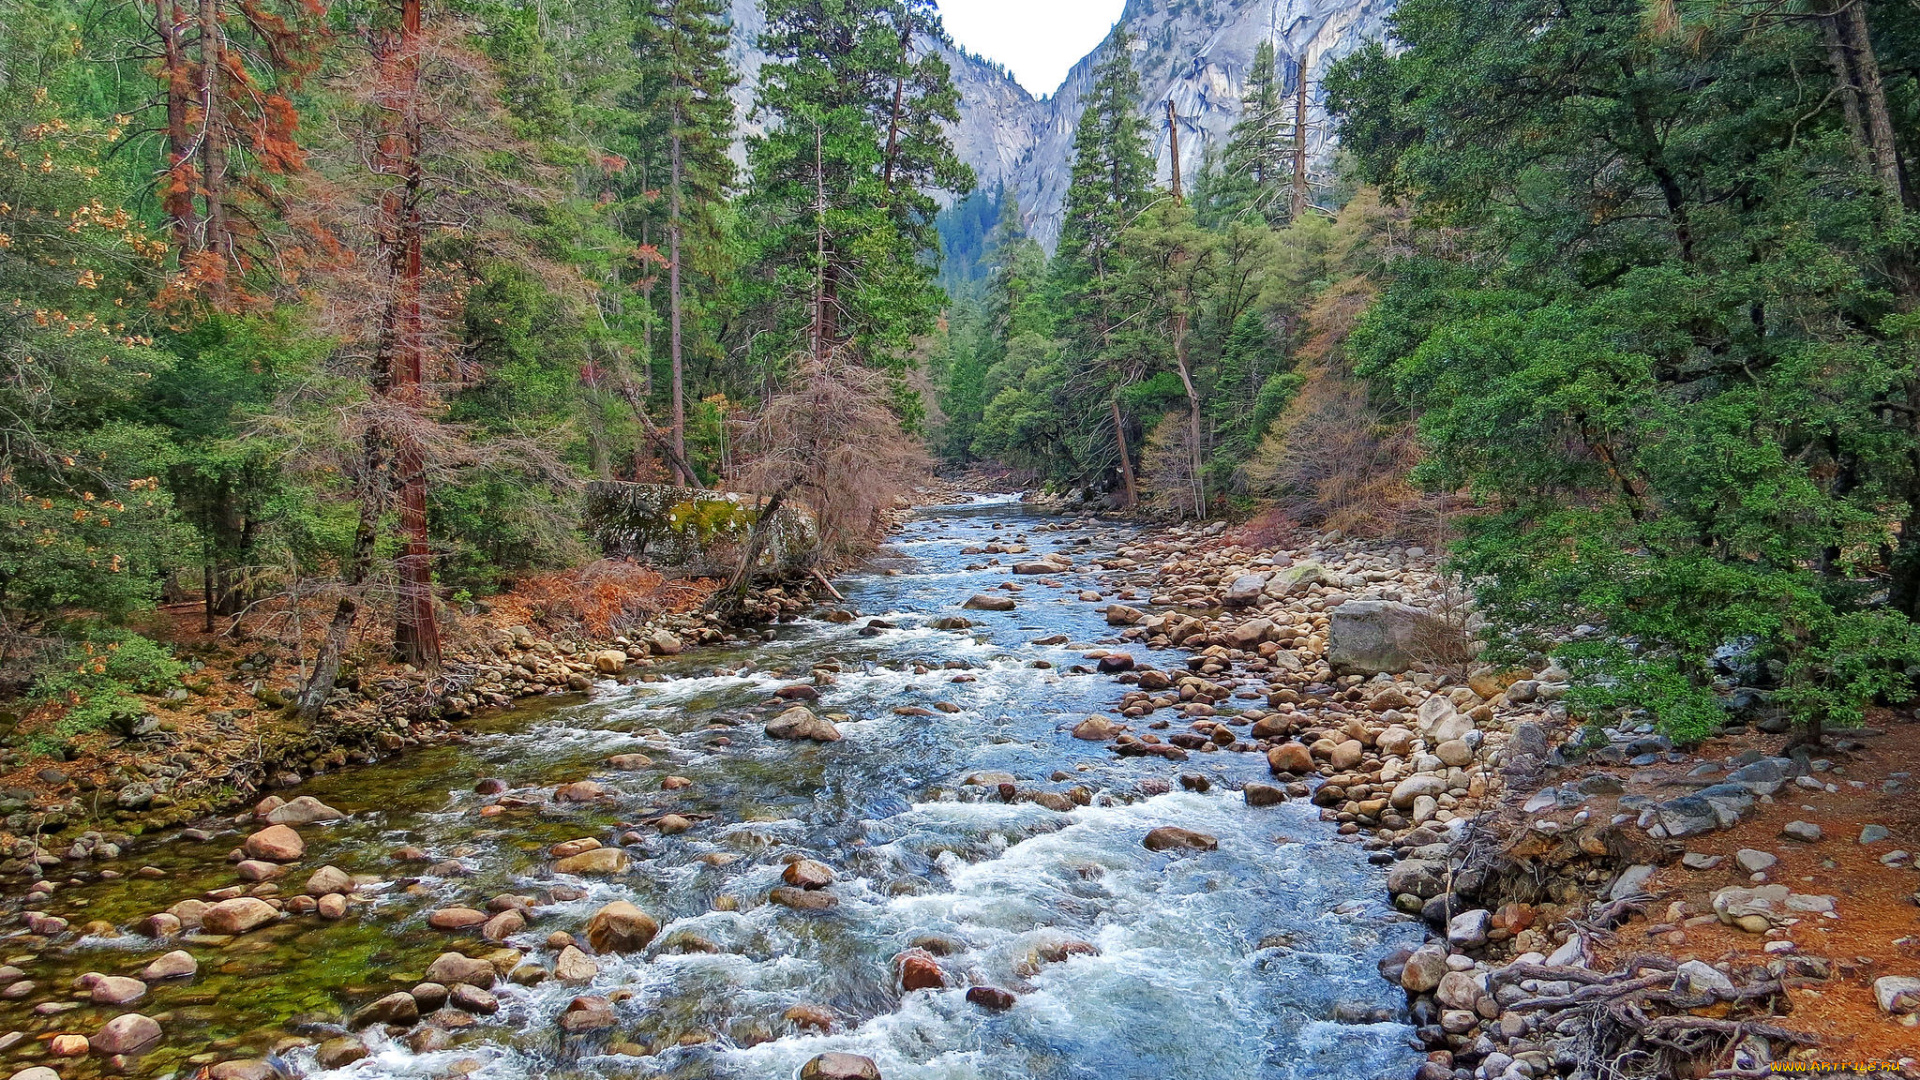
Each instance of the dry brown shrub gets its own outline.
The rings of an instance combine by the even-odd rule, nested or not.
[[[869,551],[886,529],[884,512],[903,502],[931,466],[922,446],[906,434],[891,406],[892,394],[886,375],[835,353],[822,360],[806,359],[785,390],[768,399],[745,439],[752,457],[739,476],[742,488],[766,496],[769,504],[789,499],[803,503],[814,516],[821,554],[830,562]]]
[[[1172,410],[1149,433],[1142,453],[1139,481],[1145,495],[1144,504],[1148,509],[1180,518],[1197,517],[1200,513],[1200,480],[1194,476],[1193,431],[1187,413]]]
[[[1369,401],[1367,384],[1353,377],[1345,361],[1345,341],[1377,290],[1365,277],[1354,277],[1328,288],[1305,315],[1310,331],[1299,352],[1299,367],[1306,379],[1297,395],[1269,429],[1245,470],[1253,491],[1277,499],[1281,511],[1303,525],[1335,529],[1362,536],[1409,535],[1424,527],[1424,498],[1406,479],[1420,455],[1412,424],[1387,417]]]
[[[577,568],[531,577],[493,601],[494,613],[507,622],[537,625],[550,632],[590,636],[600,640],[632,630],[651,615],[688,610],[699,603],[713,588],[711,581],[671,582],[657,571],[624,560],[602,559]]]

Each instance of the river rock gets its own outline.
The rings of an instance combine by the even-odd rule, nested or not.
[[[604,845],[597,838],[585,837],[554,844],[549,850],[550,857],[557,859],[566,859],[582,853],[601,849]]]
[[[616,1022],[611,1003],[607,998],[596,996],[584,996],[573,999],[556,1020],[562,1030],[571,1033],[605,1030],[614,1026]]]
[[[13,1073],[8,1080],[61,1080],[59,1074],[53,1069],[43,1066],[32,1066]]]
[[[329,920],[337,920],[345,917],[349,909],[348,897],[340,893],[329,893],[319,897],[315,903],[315,911],[321,918]]]
[[[490,991],[468,984],[460,984],[450,988],[449,1003],[453,1008],[475,1015],[492,1015],[499,1010],[499,1001]]]
[[[346,872],[335,866],[327,865],[318,869],[309,877],[303,890],[306,894],[317,898],[332,893],[347,893],[353,890],[352,878]]]
[[[1416,798],[1423,796],[1437,798],[1447,791],[1447,783],[1445,777],[1431,774],[1417,774],[1396,783],[1389,796],[1388,801],[1393,808],[1401,810],[1410,810]]]
[[[461,907],[453,907],[435,910],[427,916],[427,924],[434,929],[450,932],[460,931],[484,924],[489,917],[485,913],[471,908]]]
[[[1099,658],[1096,665],[1097,671],[1104,674],[1113,674],[1132,670],[1136,662],[1131,654],[1123,652],[1112,652]]]
[[[245,933],[275,920],[279,913],[263,900],[252,897],[235,897],[214,905],[203,912],[200,920],[202,929],[209,933],[231,935]]]
[[[1391,894],[1411,894],[1424,900],[1444,892],[1447,869],[1444,863],[1423,859],[1406,859],[1394,865],[1388,872],[1387,887]]]
[[[494,985],[498,976],[496,968],[487,960],[470,958],[457,952],[446,952],[439,955],[429,966],[424,976],[425,980],[449,986],[460,984],[470,984],[486,988]]]
[[[782,878],[788,885],[809,890],[825,888],[834,882],[835,876],[833,870],[820,862],[802,859],[788,864],[782,874]]]
[[[133,1055],[142,1054],[156,1047],[164,1036],[160,1024],[150,1017],[136,1013],[128,1013],[110,1019],[91,1041],[94,1050],[105,1055]]]
[[[276,880],[284,876],[288,870],[281,864],[252,859],[240,861],[235,867],[236,872],[242,880],[250,882],[262,882]]]
[[[1110,625],[1117,626],[1135,625],[1146,617],[1146,613],[1136,608],[1117,603],[1113,603],[1108,605],[1105,611],[1106,622]]]
[[[993,611],[1013,611],[1016,605],[1012,597],[998,594],[980,593],[971,597],[962,605],[963,609]]]
[[[1446,951],[1435,944],[1429,943],[1417,949],[1408,957],[1401,972],[1400,981],[1403,988],[1414,993],[1425,993],[1434,990],[1448,972]]]
[[[48,1044],[48,1052],[57,1057],[83,1057],[90,1051],[89,1039],[77,1034],[59,1034],[52,1037]]]
[[[625,852],[617,848],[599,848],[561,859],[553,865],[556,873],[584,876],[601,876],[625,873],[631,862]]]
[[[419,1004],[411,993],[402,991],[389,994],[372,1002],[355,1012],[349,1021],[349,1027],[355,1030],[377,1024],[391,1024],[410,1025],[419,1019]]]
[[[592,654],[591,661],[596,671],[602,675],[617,676],[623,672],[627,661],[626,654],[619,650],[608,649],[596,651]]]
[[[1104,741],[1113,737],[1119,731],[1116,724],[1104,717],[1089,715],[1072,729],[1073,738],[1089,741]]]
[[[209,1080],[274,1080],[281,1075],[272,1061],[257,1059],[238,1059],[219,1062],[210,1067],[208,1074]]]
[[[1483,992],[1480,982],[1472,975],[1464,971],[1448,971],[1441,979],[1435,990],[1436,999],[1446,1008],[1472,1010]]]
[[[1222,601],[1225,607],[1232,609],[1252,607],[1260,603],[1265,594],[1268,578],[1265,574],[1244,574],[1237,577],[1229,584]]]
[[[1296,742],[1285,742],[1268,749],[1267,758],[1270,771],[1275,774],[1286,773],[1297,775],[1304,775],[1314,771],[1314,763],[1309,749],[1303,744]]]
[[[197,973],[197,960],[189,953],[183,950],[175,950],[162,955],[151,962],[140,973],[140,979],[151,982],[190,976]]]
[[[921,989],[943,989],[946,985],[946,977],[932,956],[922,949],[912,949],[895,956],[895,965],[903,992]]]
[[[607,791],[603,785],[591,780],[583,780],[558,786],[553,794],[556,802],[577,803],[593,802],[607,796]]]
[[[304,842],[295,830],[285,825],[275,824],[247,836],[243,846],[246,855],[254,859],[277,863],[294,862],[303,857],[305,850]]]
[[[482,925],[481,936],[488,941],[498,943],[503,942],[526,927],[526,918],[519,910],[507,910],[494,915]]]
[[[1873,986],[1876,1002],[1882,1011],[1891,1014],[1901,1015],[1920,1012],[1920,978],[1896,976],[1885,976],[1875,980]]]
[[[1278,805],[1287,801],[1286,793],[1282,788],[1264,783],[1250,782],[1244,786],[1243,795],[1247,805],[1259,807]]]
[[[1144,845],[1148,850],[1159,852],[1180,849],[1207,851],[1217,850],[1218,842],[1214,836],[1185,828],[1167,826],[1153,829],[1146,834]]]
[[[644,754],[638,753],[617,754],[608,758],[607,762],[610,767],[619,771],[639,771],[652,767],[654,763],[653,759]]]
[[[553,974],[555,978],[568,985],[578,985],[588,983],[598,975],[598,965],[578,948],[570,944],[562,948],[556,960]]]
[[[769,738],[785,740],[810,740],[818,742],[828,742],[839,741],[843,736],[831,722],[817,716],[809,709],[803,706],[793,706],[766,723],[765,732]]]
[[[798,1080],[883,1080],[875,1062],[864,1056],[833,1052],[818,1055],[807,1062],[801,1069]]]
[[[595,951],[604,954],[642,951],[658,933],[659,923],[628,901],[615,901],[603,907],[590,918],[585,930],[586,938]]]
[[[837,906],[839,900],[831,894],[823,891],[802,889],[782,886],[771,889],[767,897],[770,903],[796,910],[811,911],[822,911]]]
[[[444,1006],[450,997],[451,991],[445,984],[428,981],[417,984],[409,992],[414,999],[420,1012],[424,1014],[433,1012]]]
[[[338,820],[346,816],[343,812],[325,804],[313,796],[302,795],[268,812],[264,819],[271,825],[296,826]]]
[[[1382,600],[1350,600],[1334,609],[1329,618],[1326,661],[1337,675],[1400,674],[1415,665],[1414,653],[1421,628],[1433,619],[1425,611],[1398,602]]]
[[[367,1057],[370,1052],[362,1040],[354,1036],[341,1036],[324,1041],[317,1047],[315,1055],[316,1061],[323,1069],[338,1069]]]
[[[965,996],[968,1002],[994,1012],[1006,1011],[1014,1006],[1017,999],[1012,992],[996,987],[984,985],[978,985],[969,988]]]
[[[92,981],[89,991],[90,998],[95,1004],[126,1005],[138,1000],[147,994],[147,985],[139,979],[123,976],[102,975]]]
[[[1456,915],[1448,922],[1447,937],[1450,946],[1461,949],[1474,949],[1486,944],[1491,926],[1491,913],[1483,909],[1474,909]]]

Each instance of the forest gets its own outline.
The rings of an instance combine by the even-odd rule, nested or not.
[[[1059,248],[1042,250],[1005,187],[979,188],[946,134],[959,109],[932,0],[769,0],[753,109],[736,116],[720,0],[572,0],[554,7],[441,0],[164,0],[127,4],[9,0],[0,36],[1,499],[14,510],[0,539],[0,673],[23,701],[63,701],[62,735],[121,725],[175,661],[132,626],[159,604],[201,601],[207,622],[272,608],[325,624],[300,709],[315,716],[350,640],[385,624],[398,660],[433,668],[445,610],[596,556],[579,522],[583,484],[657,480],[806,502],[821,518],[826,563],[875,542],[887,507],[927,462],[989,465],[1124,512],[1410,537],[1451,552],[1450,572],[1476,593],[1497,655],[1555,654],[1580,667],[1584,708],[1642,707],[1694,737],[1712,726],[1717,688],[1765,681],[1804,723],[1856,721],[1866,702],[1901,698],[1920,655],[1920,381],[1914,377],[1909,150],[1920,108],[1917,17],[1894,5],[1507,4],[1407,0],[1393,17],[1393,40],[1341,59],[1312,91],[1340,148],[1305,167],[1294,62],[1262,45],[1233,132],[1186,178],[1158,176],[1145,148],[1155,117],[1118,26],[1084,104]]]

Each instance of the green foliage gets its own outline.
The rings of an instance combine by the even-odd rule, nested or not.
[[[940,302],[930,254],[937,252],[935,188],[965,195],[973,185],[972,173],[955,155],[944,125],[958,122],[958,100],[947,65],[933,44],[947,40],[931,0],[768,0],[762,46],[770,56],[762,71],[755,112],[769,122],[765,132],[748,140],[752,179],[744,210],[755,266],[751,279],[757,324],[776,333],[760,345],[784,356],[810,350],[815,322],[827,346],[847,346],[861,359],[898,369],[913,339],[932,331]]]
[[[179,678],[189,670],[187,665],[175,659],[165,647],[139,635],[121,632],[93,632],[73,644],[62,657],[49,665],[34,685],[35,701],[62,704],[66,709],[52,731],[65,739],[100,729],[128,736],[147,714],[146,706],[135,693],[156,694],[177,687]]]
[[[1912,393],[1910,347],[1888,319],[1908,291],[1906,243],[1837,95],[1806,97],[1808,72],[1826,73],[1827,44],[1816,21],[1751,17],[1739,9],[1687,10],[1682,30],[1650,31],[1642,7],[1606,3],[1481,5],[1458,0],[1407,0],[1394,15],[1399,52],[1368,48],[1343,61],[1327,81],[1331,102],[1364,177],[1416,200],[1426,243],[1395,267],[1393,283],[1353,339],[1361,370],[1416,409],[1428,455],[1418,477],[1437,489],[1465,489],[1484,505],[1453,554],[1508,641],[1539,646],[1585,623],[1612,645],[1584,641],[1563,651],[1580,665],[1582,708],[1644,710],[1681,738],[1699,738],[1714,727],[1715,653],[1739,642],[1756,654],[1779,703],[1802,723],[1857,719],[1868,702],[1905,700],[1915,662],[1914,601],[1902,564],[1920,494],[1911,415],[1887,407]],[[1902,51],[1915,42],[1908,14],[1874,7],[1884,47]],[[1891,89],[1896,104],[1913,100],[1910,75]]]

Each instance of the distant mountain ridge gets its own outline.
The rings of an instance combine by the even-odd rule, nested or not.
[[[1144,90],[1143,111],[1153,119],[1153,151],[1163,181],[1171,172],[1164,103],[1171,98],[1180,119],[1180,146],[1183,175],[1194,176],[1208,147],[1223,140],[1240,115],[1247,70],[1260,41],[1274,40],[1289,89],[1293,86],[1295,60],[1304,53],[1308,57],[1310,146],[1324,158],[1324,119],[1317,86],[1328,65],[1367,42],[1381,38],[1394,0],[1128,0],[1120,18],[1136,41],[1134,59]],[[1073,135],[1094,70],[1108,50],[1105,42],[1073,67],[1062,85],[1048,97],[1036,98],[996,65],[952,47],[943,48],[961,98],[961,120],[951,133],[959,156],[973,167],[983,188],[1003,181],[1016,196],[1028,231],[1050,251],[1056,244],[1070,175]],[[748,115],[763,56],[755,44],[764,25],[760,0],[733,0],[733,61],[742,81],[735,94],[743,130],[758,130]]]

